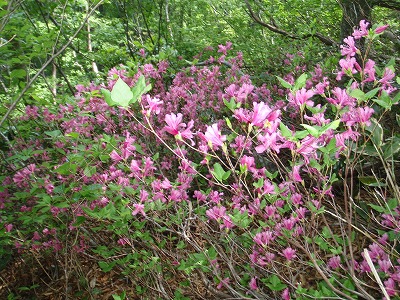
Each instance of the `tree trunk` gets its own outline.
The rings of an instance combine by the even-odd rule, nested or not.
[[[90,20],[88,17],[87,24],[87,34],[88,46],[88,50],[89,54],[92,54],[93,51],[91,39],[91,31]],[[99,73],[99,71],[96,63],[93,59],[92,61],[92,68],[94,73],[97,74]],[[86,3],[86,10],[88,14],[89,12],[89,0]]]

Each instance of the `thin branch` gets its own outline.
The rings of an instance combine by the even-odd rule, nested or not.
[[[251,7],[251,6],[248,0],[245,0],[246,5],[250,15],[253,20],[257,23],[261,25],[271,31],[282,35],[292,39],[299,40],[306,39],[311,37],[319,39],[320,41],[326,45],[331,46],[337,46],[336,42],[330,38],[323,35],[321,33],[307,34],[300,36],[291,33],[284,30],[280,28],[275,25],[275,21],[272,21],[272,24],[262,21],[255,13]]]
[[[60,55],[66,50],[76,37],[79,33],[85,26],[87,21],[94,12],[105,0],[100,0],[89,12],[79,27],[75,32],[58,52],[57,52],[48,59],[39,70],[26,85],[19,95],[10,106],[0,122],[0,128],[2,126],[23,96],[32,85],[35,81],[46,68],[46,67],[52,63],[54,59]]]

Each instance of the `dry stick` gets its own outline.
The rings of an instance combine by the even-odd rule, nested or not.
[[[60,50],[47,60],[39,70],[26,85],[19,95],[11,105],[8,109],[6,113],[3,117],[0,122],[0,127],[3,127],[2,126],[16,106],[30,87],[31,87],[34,82],[52,61],[66,50],[79,33],[84,27],[86,23],[89,18],[94,12],[104,1],[105,0],[100,0],[90,11],[85,18],[82,23],[76,31],[67,42]]]
[[[364,249],[364,256],[378,284],[384,295],[386,299],[386,300],[390,300],[390,298],[380,278],[372,261],[368,251],[367,249]]]

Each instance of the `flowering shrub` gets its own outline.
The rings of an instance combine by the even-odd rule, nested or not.
[[[66,255],[73,252],[76,257],[95,256],[104,273],[116,268],[135,285],[137,295],[152,290],[162,298],[206,297],[252,299],[302,299],[336,297],[341,299],[399,297],[400,267],[396,245],[400,221],[399,191],[394,172],[399,149],[399,135],[389,135],[382,123],[400,97],[393,80],[395,75],[392,61],[381,71],[368,56],[368,52],[357,48],[356,40],[365,38],[369,46],[385,28],[379,27],[368,30],[368,24],[362,21],[352,36],[345,39],[336,82],[323,75],[319,66],[309,75],[278,77],[282,90],[254,86],[249,77],[240,72],[241,54],[229,60],[230,69],[224,65],[230,45],[219,46],[221,57],[206,66],[192,66],[178,72],[169,85],[168,63],[163,61],[156,65],[144,64],[136,73],[126,67],[110,70],[107,84],[77,87],[76,102],[60,105],[56,112],[28,106],[19,126],[35,126],[38,135],[15,141],[5,165],[8,175],[1,177],[0,204],[3,211],[1,236],[5,251],[32,253],[54,252]],[[376,175],[373,163],[383,172],[384,176]]]

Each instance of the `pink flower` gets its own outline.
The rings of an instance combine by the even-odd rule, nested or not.
[[[168,113],[165,117],[165,122],[169,125],[164,127],[164,130],[171,134],[175,136],[179,134],[179,131],[181,127],[185,127],[184,124],[183,122],[182,124],[182,115],[183,114],[179,113],[176,115],[173,113],[169,114]]]
[[[388,84],[390,84],[390,80],[392,80],[394,78],[395,74],[392,69],[388,68],[385,68],[385,69],[384,73],[382,77],[379,81],[381,83],[385,85]]]
[[[392,266],[390,261],[388,260],[378,260],[378,264],[379,266],[381,271],[385,273],[389,274],[389,271],[391,267]]]
[[[295,165],[297,166],[293,166],[291,176],[293,181],[297,182],[301,182],[303,181],[300,175],[300,169],[302,165]]]
[[[192,119],[188,124],[182,123],[182,115],[183,114],[179,113],[176,115],[173,113],[165,115],[165,122],[169,125],[164,127],[164,130],[178,138],[183,138],[191,140],[193,146],[194,143],[192,139],[193,138],[193,134],[191,131],[192,127],[193,129],[194,122]]]
[[[282,296],[281,294],[283,300],[290,300],[290,296],[289,289],[287,288],[282,292]]]
[[[275,239],[274,233],[273,232],[268,230],[263,232],[257,233],[253,239],[255,243],[263,247],[267,245],[272,241]]]
[[[389,296],[395,296],[397,292],[396,291],[396,285],[395,281],[391,278],[387,279],[389,280],[384,281],[384,284],[386,291],[387,292]]]
[[[251,290],[256,290],[258,289],[257,282],[257,277],[252,277],[249,283],[249,286]]]
[[[223,279],[222,279],[218,285],[217,284],[217,289],[220,289],[225,286],[229,286],[230,279],[231,278],[227,277]]]
[[[348,45],[341,45],[340,48],[342,49],[341,52],[342,55],[347,57],[354,56],[358,50],[355,45],[355,41],[353,37],[351,36],[348,37],[344,39],[344,43]]]
[[[368,60],[365,65],[364,69],[364,73],[366,77],[364,80],[364,82],[371,82],[375,81],[375,63],[373,60],[369,59]]]
[[[110,154],[110,158],[115,162],[117,163],[118,162],[122,160],[122,158],[114,149]]]
[[[332,104],[336,105],[337,108],[342,108],[346,106],[354,106],[356,103],[356,99],[351,97],[348,95],[346,90],[338,87],[336,87],[332,90],[332,94],[336,97],[334,98],[327,98],[328,102]]]
[[[338,72],[338,74],[336,78],[337,80],[341,80],[342,76],[345,75],[356,74],[357,72],[361,70],[361,68],[354,57],[350,57],[352,58],[347,58],[341,59],[339,62],[340,67],[341,65],[342,70]]]
[[[269,106],[262,102],[259,103],[253,102],[253,112],[250,120],[252,125],[260,127],[264,126],[264,122],[267,117],[271,112],[272,111]]]
[[[293,259],[295,256],[296,258],[296,250],[293,249],[289,247],[287,248],[282,251],[282,255],[289,261]]]
[[[374,32],[377,34],[379,34],[385,31],[389,26],[390,25],[382,25],[384,26],[377,27]]]
[[[332,269],[336,269],[340,267],[340,263],[341,261],[340,256],[334,256],[329,259],[327,264],[328,268]]]
[[[12,230],[13,226],[13,224],[6,224],[5,226],[6,232],[10,232]]]
[[[226,42],[225,46],[223,45],[218,45],[218,49],[219,47],[218,51],[219,53],[223,53],[223,55],[227,55],[227,51],[231,49],[232,45],[232,43],[228,41],[229,42]]]
[[[161,107],[160,107],[163,103],[164,102],[157,98],[151,98],[150,95],[146,95],[146,100],[148,104],[146,107],[147,109],[146,114],[149,115],[153,112],[156,114],[159,114],[161,110]]]
[[[132,212],[132,216],[135,216],[140,213],[141,215],[146,216],[144,209],[144,205],[142,204],[133,204],[134,210]]]
[[[218,147],[223,145],[224,141],[226,141],[226,135],[221,135],[221,133],[218,128],[218,123],[217,125],[216,123],[211,126],[207,126],[207,129],[205,133],[206,140],[211,147]]]
[[[308,99],[310,99],[315,94],[314,91],[310,90],[305,90],[307,89],[303,88],[300,90],[296,91],[296,93],[294,96],[291,94],[289,94],[289,102],[290,102],[296,106],[300,107],[301,106],[305,105],[312,106],[314,105],[314,102]]]
[[[369,23],[364,20],[361,20],[359,24],[360,26],[360,28],[359,29],[355,29],[352,35],[356,39],[360,39],[368,35],[368,27]]]

